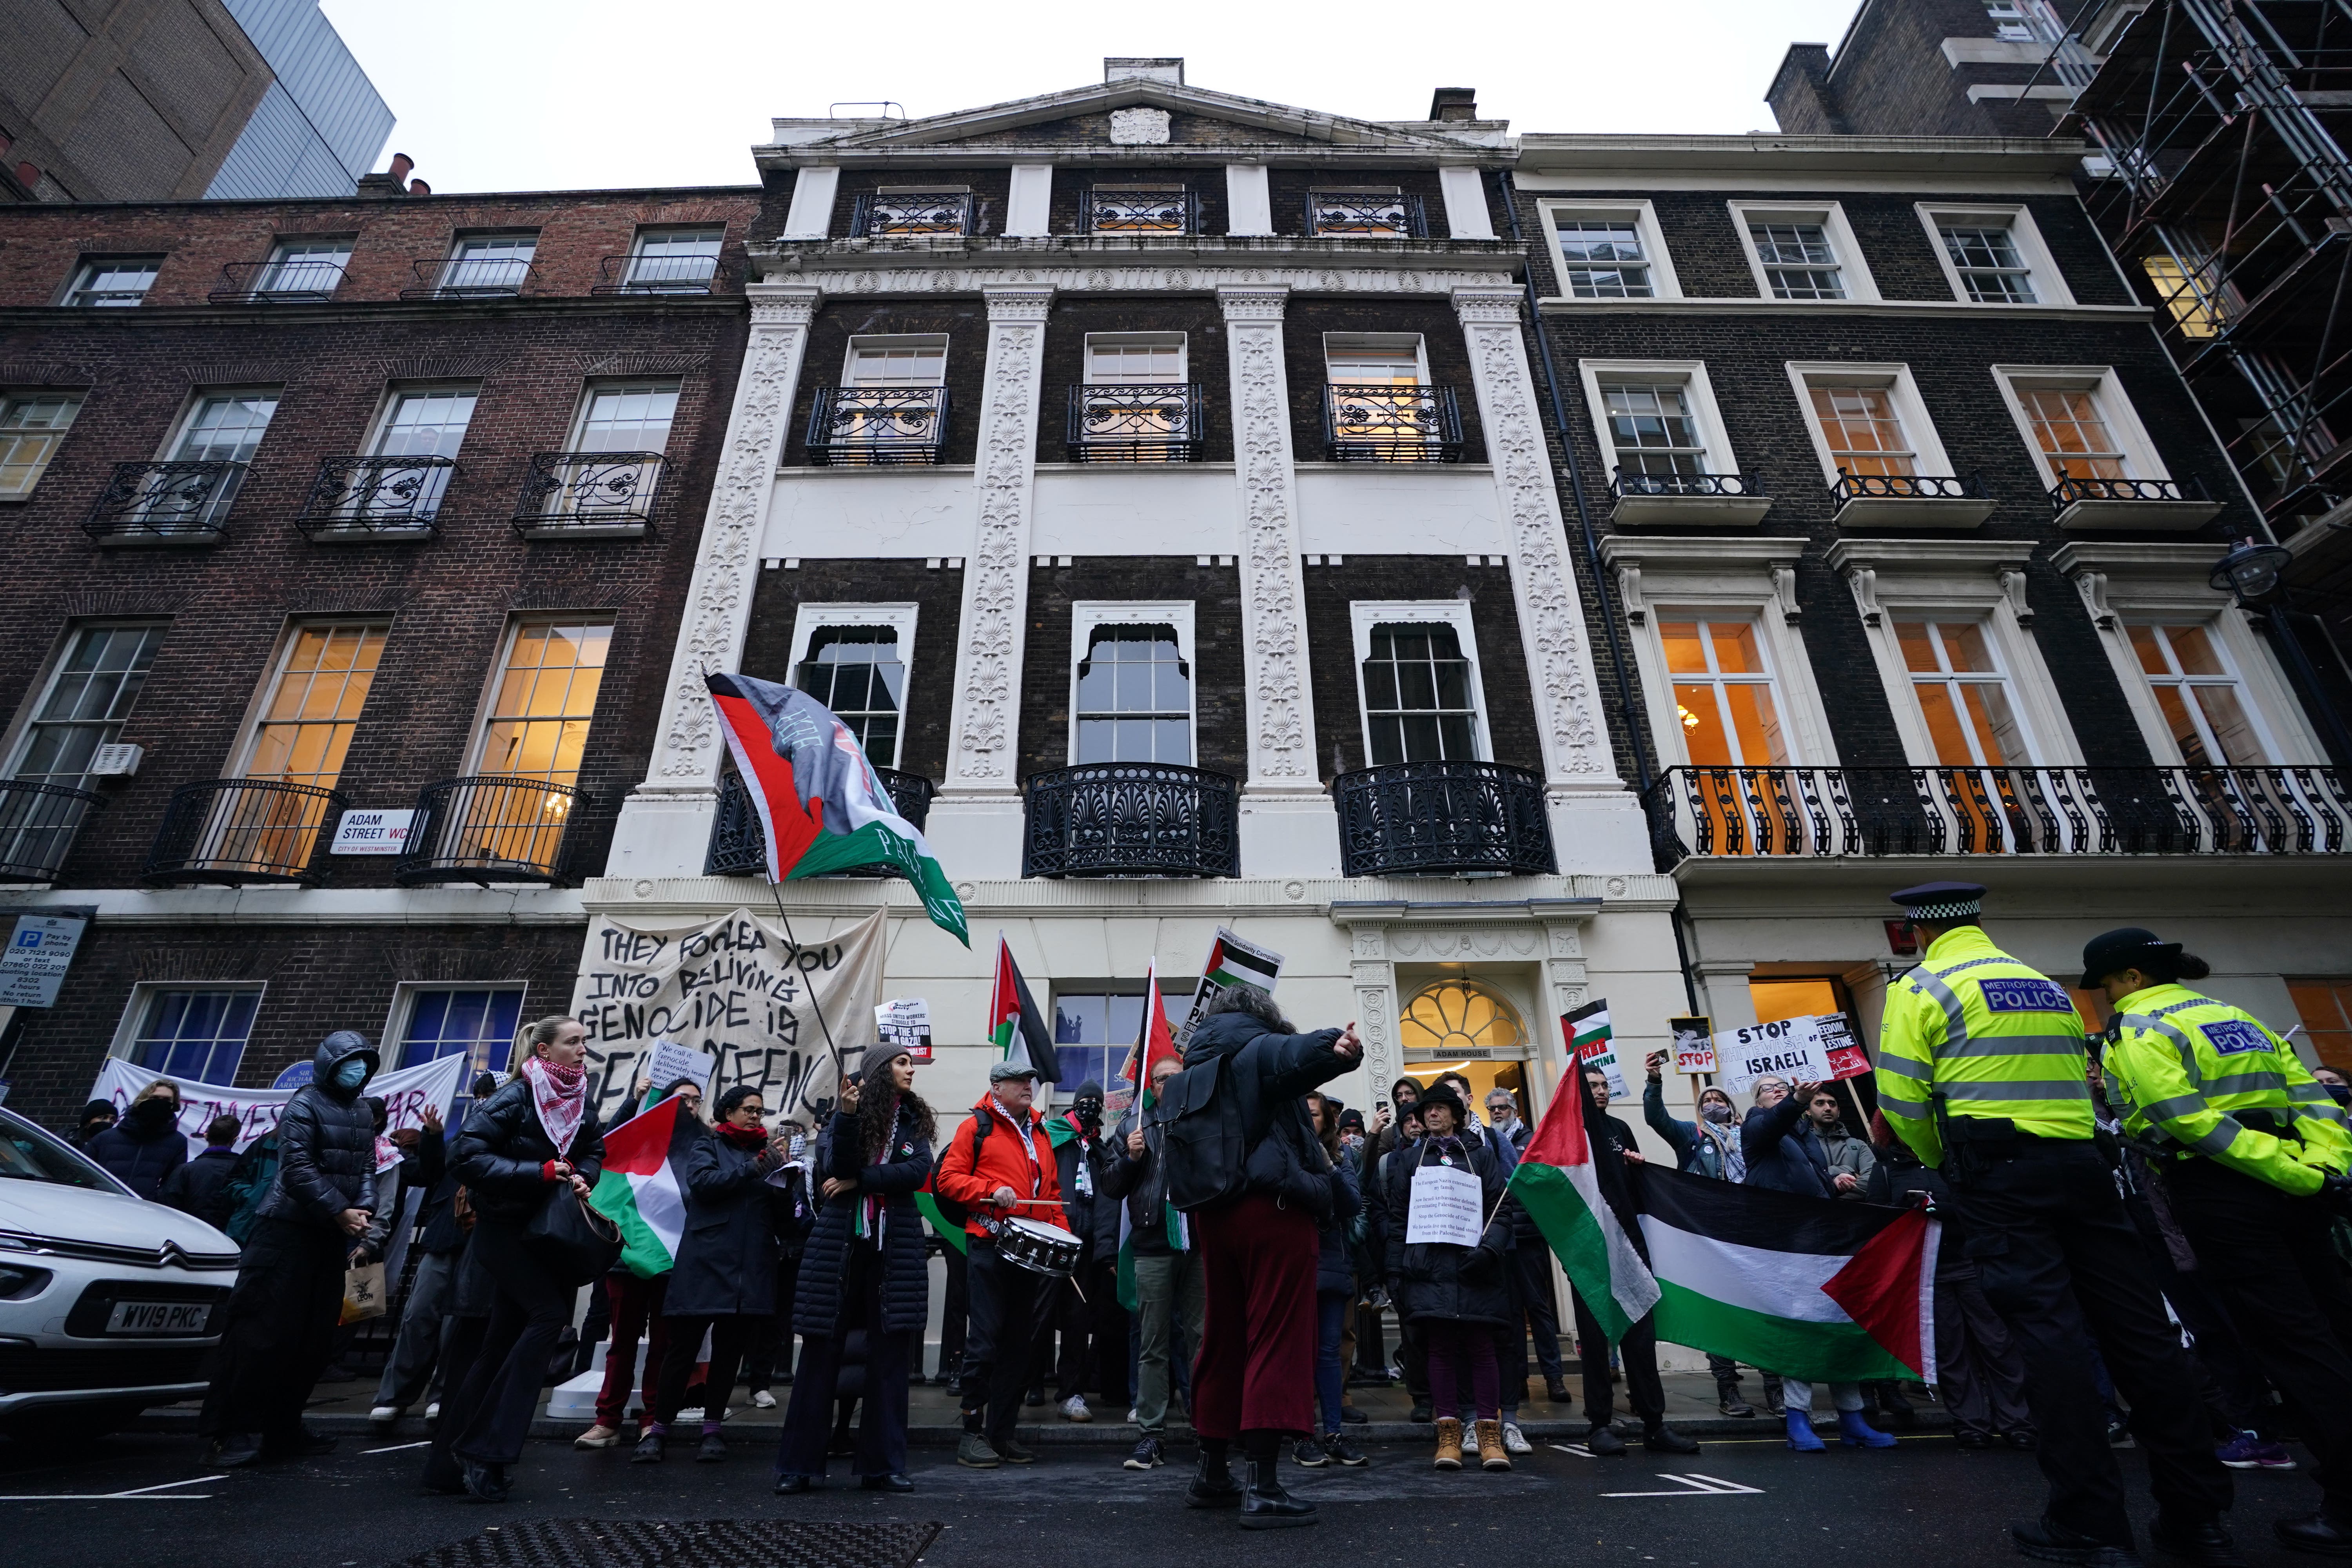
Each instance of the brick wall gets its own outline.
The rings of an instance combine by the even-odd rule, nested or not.
[[[849,340],[857,335],[942,334],[948,339],[944,382],[949,393],[949,415],[941,462],[971,465],[975,459],[987,351],[987,319],[984,300],[976,294],[908,301],[868,300],[852,298],[824,302],[813,321],[788,430],[783,462],[790,467],[808,464],[806,436],[818,389],[842,384]]]
[[[1084,205],[1087,189],[1093,185],[1183,188],[1191,192],[1198,210],[1198,234],[1223,235],[1230,227],[1226,182],[1222,165],[1130,166],[1123,163],[1110,165],[1062,165],[1055,170],[1049,209],[1049,232],[1057,235],[1081,235],[1089,232]]]
[[[1066,460],[1068,389],[1085,381],[1085,339],[1088,332],[1181,332],[1186,336],[1187,380],[1202,387],[1204,430],[1202,461],[1232,461],[1233,456],[1226,333],[1222,310],[1213,296],[1162,295],[1127,297],[1068,294],[1058,297],[1047,323],[1040,397],[1037,457],[1042,463]]]
[[[1393,190],[1420,198],[1430,238],[1450,237],[1438,174],[1434,169],[1336,167],[1324,164],[1307,167],[1272,167],[1267,174],[1274,229],[1277,235],[1298,236],[1307,233],[1307,206],[1311,191]]]
[[[803,560],[798,567],[763,570],[756,591],[741,668],[744,673],[782,684],[794,683],[790,662],[798,608],[803,604],[913,602],[919,605],[912,654],[909,661],[898,768],[938,780],[944,778],[953,694],[953,672],[959,654],[963,572],[944,565],[930,568],[919,560]]]
[[[1010,164],[1002,163],[967,166],[940,166],[927,163],[908,168],[865,165],[845,167],[839,180],[828,232],[837,237],[851,236],[856,199],[882,188],[939,190],[969,187],[972,197],[972,236],[1002,236],[1004,228],[1010,178]]]
[[[1463,436],[1462,462],[1480,463],[1486,460],[1466,344],[1451,304],[1441,300],[1292,296],[1286,309],[1284,344],[1296,458],[1302,462],[1322,461],[1325,456],[1325,389],[1328,381],[1325,333],[1421,333],[1431,383],[1454,389],[1460,413]]]

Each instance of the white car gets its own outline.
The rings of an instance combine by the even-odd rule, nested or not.
[[[147,1407],[202,1395],[238,1261],[237,1244],[200,1219],[137,1196],[101,1167],[52,1134],[0,1107],[0,1429],[19,1439],[89,1436],[118,1427]]]

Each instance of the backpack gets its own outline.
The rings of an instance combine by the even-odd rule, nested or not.
[[[1164,1131],[1160,1156],[1165,1177],[1167,1201],[1184,1214],[1213,1207],[1239,1197],[1246,1187],[1249,1142],[1238,1094],[1225,1079],[1223,1070],[1230,1058],[1220,1055],[1180,1070],[1167,1080],[1150,1114]]]
[[[953,1148],[953,1139],[951,1135],[935,1158],[929,1188],[934,1204],[943,1219],[958,1228],[966,1226],[971,1216],[971,1209],[961,1203],[950,1198],[939,1190],[938,1176],[949,1152]],[[971,1154],[973,1164],[976,1171],[982,1145],[995,1118],[992,1113],[975,1114]]]
[[[228,1219],[220,1228],[241,1246],[247,1241],[257,1220],[259,1208],[274,1184],[278,1164],[278,1140],[274,1133],[251,1146],[240,1158],[222,1188],[217,1201],[227,1210]]]

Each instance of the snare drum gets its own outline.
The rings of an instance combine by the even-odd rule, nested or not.
[[[1077,1237],[1065,1229],[1025,1217],[1005,1220],[997,1237],[998,1250],[1005,1261],[1032,1272],[1054,1278],[1071,1277],[1078,1262],[1083,1245]]]

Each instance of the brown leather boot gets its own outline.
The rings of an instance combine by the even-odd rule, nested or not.
[[[1436,1420],[1437,1446],[1433,1468],[1442,1470],[1460,1470],[1463,1467],[1463,1424],[1458,1418],[1448,1417]]]
[[[1475,1426],[1475,1442],[1482,1468],[1490,1471],[1507,1471],[1513,1468],[1502,1438],[1499,1419],[1478,1419]]]

